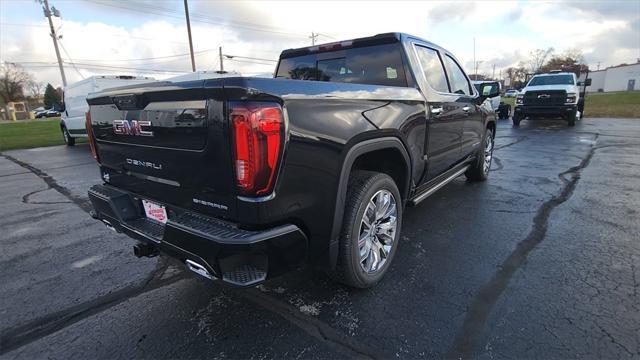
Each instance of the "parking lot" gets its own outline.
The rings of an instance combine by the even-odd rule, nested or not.
[[[130,249],[135,241],[111,231],[88,216],[87,187],[101,181],[87,144],[69,148],[63,146],[4,152],[0,159],[1,306],[0,353],[4,358],[336,358],[354,357],[391,358],[640,358],[640,119],[584,119],[571,129],[562,121],[524,121],[519,128],[512,128],[510,121],[499,121],[494,162],[489,182],[466,183],[463,176],[405,213],[400,247],[390,272],[374,289],[355,290],[336,284],[321,273],[303,269],[249,290],[231,289],[189,273],[179,264],[161,257],[137,260]]]

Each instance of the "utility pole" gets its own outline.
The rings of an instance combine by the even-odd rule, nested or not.
[[[190,52],[192,71],[195,72],[196,70],[195,60],[194,55],[193,47],[191,30],[189,13],[188,4],[188,0],[184,0],[184,6],[185,10],[186,20],[188,35]]]
[[[495,80],[495,66],[497,65],[493,64],[493,66],[492,79]]]
[[[598,61],[597,66],[597,71],[599,71],[601,63],[602,62]]]
[[[312,42],[312,46],[314,46],[317,38],[320,35],[317,33],[312,32],[310,37],[308,38],[310,38]]]
[[[219,57],[220,69],[220,73],[223,73],[224,71],[223,60],[222,47],[219,47]]]
[[[52,13],[49,7],[48,0],[44,0],[44,6],[43,8],[44,14],[48,19],[49,24],[51,33],[50,35],[52,38],[57,58],[62,80],[63,86],[66,87],[67,83],[62,60],[57,42],[58,38],[53,25],[52,18],[51,20]],[[53,15],[59,17],[57,9]]]

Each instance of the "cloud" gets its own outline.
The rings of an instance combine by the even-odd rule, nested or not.
[[[473,39],[476,38],[476,60],[481,61],[480,72],[490,73],[495,63],[496,73],[525,59],[532,49],[554,47],[558,53],[568,48],[581,48],[593,68],[598,61],[608,65],[634,61],[640,54],[640,5],[637,1],[607,2],[506,2],[500,1],[466,2],[372,2],[208,1],[189,1],[197,66],[201,70],[215,70],[219,68],[217,48],[222,45],[223,53],[265,59],[276,59],[282,49],[310,46],[311,31],[322,33],[317,42],[328,42],[395,31],[407,32],[434,42],[454,53],[468,71],[473,69]],[[131,9],[100,5],[89,2],[63,2],[59,4],[66,17],[62,22],[56,19],[62,35],[63,57],[79,63],[77,70],[70,66],[65,69],[70,82],[95,74],[143,74],[163,78],[171,75],[150,70],[190,71],[187,40],[181,1],[135,1],[108,3]],[[60,80],[46,21],[7,19],[7,9],[3,6],[0,57],[1,61],[38,62],[23,65],[40,80],[59,85]],[[225,69],[246,73],[269,72],[274,69],[274,62],[237,58],[225,60]],[[39,6],[25,2],[15,2],[28,19],[42,17]],[[4,26],[5,21],[29,24],[23,27]]]

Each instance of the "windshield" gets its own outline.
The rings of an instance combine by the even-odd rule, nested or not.
[[[574,85],[574,80],[572,75],[553,75],[551,76],[537,76],[532,78],[528,85],[529,86],[557,85]]]
[[[395,43],[327,52],[317,53],[295,57],[281,59],[276,74],[276,78],[323,81],[395,86],[407,86],[401,54],[401,44]]]

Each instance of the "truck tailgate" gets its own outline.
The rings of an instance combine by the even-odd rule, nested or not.
[[[175,83],[159,83],[142,86],[122,88],[96,94],[89,97],[91,125],[97,146],[97,154],[104,180],[118,187],[156,201],[227,218],[235,216],[235,192],[227,123],[224,113],[222,83],[220,79],[219,86],[209,81],[206,91],[202,81]]]

